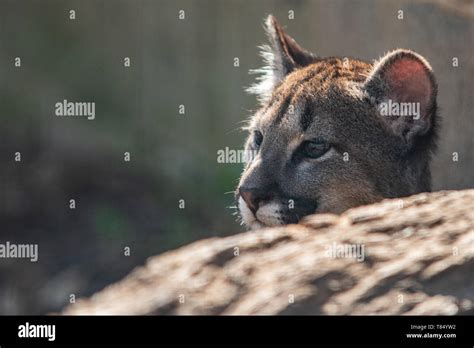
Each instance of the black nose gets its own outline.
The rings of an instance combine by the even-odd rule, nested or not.
[[[255,214],[259,207],[259,202],[269,200],[272,198],[272,193],[267,190],[265,190],[254,188],[250,188],[240,187],[239,192],[241,196],[244,200],[249,208]]]

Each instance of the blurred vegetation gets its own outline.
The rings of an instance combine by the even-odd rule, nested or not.
[[[77,296],[88,295],[122,276],[148,257],[202,238],[229,234],[241,231],[233,215],[233,194],[242,166],[238,164],[220,164],[216,162],[216,151],[226,148],[241,149],[245,135],[239,128],[256,106],[254,98],[245,94],[244,88],[253,82],[247,70],[261,66],[256,47],[265,41],[261,23],[268,13],[274,13],[301,44],[319,55],[349,55],[371,60],[396,47],[411,48],[426,56],[432,64],[438,77],[441,111],[444,119],[440,153],[435,163],[436,189],[472,187],[474,170],[472,154],[472,79],[474,68],[472,41],[474,26],[471,20],[457,16],[427,2],[393,1],[304,0],[300,1],[193,0],[74,0],[12,1],[0,0],[0,61],[1,173],[0,242],[39,243],[40,260],[37,264],[8,260],[0,260],[0,314],[43,313],[61,308],[73,292]],[[63,100],[96,102],[96,120],[54,116],[54,104]],[[458,56],[462,66],[455,71],[451,65],[452,56]],[[454,151],[460,152],[461,161],[453,164],[451,157]],[[404,22],[395,18],[399,8],[405,11]],[[22,68],[14,68],[14,57],[21,57]],[[21,151],[22,163],[13,162],[13,155]],[[69,199],[76,199],[77,209],[69,209]],[[122,255],[126,245],[132,249],[129,258]],[[124,152],[131,152],[131,162],[123,161]],[[185,10],[185,20],[178,20],[178,10]],[[295,10],[295,20],[288,20],[288,10]],[[131,67],[124,67],[124,57],[131,57]],[[70,9],[76,10],[76,20],[69,20]],[[177,112],[180,104],[185,105],[185,116]],[[179,209],[179,199],[185,199],[185,209]],[[234,56],[239,58],[240,66],[234,67]]]

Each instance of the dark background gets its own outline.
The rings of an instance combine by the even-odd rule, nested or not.
[[[273,13],[301,45],[321,56],[352,56],[370,61],[397,47],[412,49],[425,56],[432,65],[438,81],[440,113],[443,121],[439,151],[433,164],[434,190],[474,187],[473,130],[474,23],[470,1],[434,1],[304,0],[300,1],[200,0],[186,1],[162,0],[0,1],[0,243],[39,243],[39,262],[0,258],[0,314],[33,314],[57,311],[68,302],[70,295],[86,296],[119,279],[148,257],[202,238],[228,235],[242,230],[233,215],[233,194],[242,164],[217,164],[217,151],[226,147],[240,149],[246,135],[239,128],[258,103],[243,90],[254,81],[248,70],[261,66],[257,46],[265,42],[262,24],[266,15]],[[55,116],[55,103],[63,100],[96,102],[96,120]],[[131,57],[131,68],[123,67],[123,57]],[[21,152],[22,162],[14,162],[14,152]],[[14,57],[21,57],[21,68],[14,67]],[[69,199],[76,199],[76,210],[69,209]],[[452,57],[459,57],[459,67],[452,67]],[[124,162],[124,152],[131,152],[131,162]],[[76,20],[69,20],[70,9],[76,10]],[[185,10],[185,21],[178,18],[178,10]],[[178,113],[179,104],[185,105],[185,116]],[[131,247],[131,256],[124,256],[124,247]],[[185,209],[179,209],[179,199],[185,199]],[[399,9],[404,11],[404,20],[397,19]],[[288,19],[288,11],[294,11],[295,19]],[[468,6],[459,11],[453,3]],[[460,160],[453,162],[453,152],[457,152]],[[234,57],[239,58],[240,66],[234,67]]]

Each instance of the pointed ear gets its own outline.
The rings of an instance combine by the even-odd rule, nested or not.
[[[263,58],[266,66],[260,69],[251,70],[250,73],[262,74],[257,79],[257,83],[246,90],[249,92],[258,95],[260,101],[263,103],[267,102],[276,86],[284,79],[286,75],[299,68],[310,64],[315,61],[316,57],[312,54],[299,46],[294,39],[285,33],[283,29],[274,16],[269,15],[265,23],[265,30],[269,40],[270,45],[261,46],[261,55]]]
[[[364,86],[372,101],[376,103],[381,117],[395,134],[404,138],[407,143],[411,144],[416,136],[422,135],[433,129],[435,120],[437,87],[432,69],[428,62],[417,53],[407,50],[398,49],[387,54],[375,64]]]

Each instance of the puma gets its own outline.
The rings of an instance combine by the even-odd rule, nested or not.
[[[267,65],[255,72],[261,73],[256,84],[249,88],[250,93],[257,94],[261,107],[251,118],[247,127],[248,133],[245,149],[256,154],[245,166],[236,191],[236,200],[242,222],[250,229],[298,222],[305,215],[316,213],[339,213],[349,208],[375,202],[385,198],[408,196],[431,189],[430,159],[436,147],[437,119],[437,87],[432,68],[422,56],[410,50],[396,49],[373,63],[345,57],[319,57],[302,48],[286,33],[273,16],[269,16],[265,22],[270,45],[263,46],[262,55]],[[403,112],[381,112],[395,107],[401,106]]]

